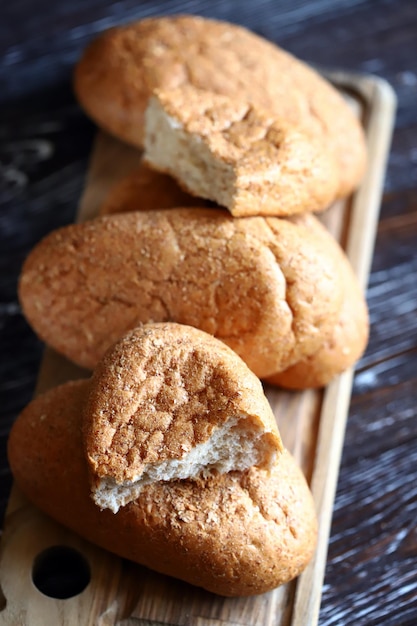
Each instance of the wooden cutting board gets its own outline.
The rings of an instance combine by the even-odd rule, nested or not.
[[[316,554],[306,571],[294,582],[258,597],[225,599],[182,582],[156,573],[112,555],[82,540],[35,509],[14,487],[10,497],[1,545],[0,562],[0,624],[33,626],[84,625],[111,626],[115,625],[230,626],[313,626],[317,623],[335,490],[350,399],[353,373],[348,370],[322,391],[287,392],[271,387],[264,389],[273,408],[284,443],[295,456],[310,481],[319,519],[319,534]],[[366,288],[372,255],[395,108],[395,96],[387,83],[372,76],[361,77],[335,72],[328,77],[346,94],[363,123],[368,143],[369,165],[363,184],[354,196],[331,207],[322,218],[327,226],[344,246],[362,286]],[[140,158],[139,152],[100,132],[95,142],[79,212],[79,220],[94,217],[110,186],[137,164]],[[37,393],[70,379],[89,375],[47,348],[40,370]],[[81,584],[84,576],[86,585],[83,591],[65,599],[57,599],[57,590],[51,591],[51,581],[62,590],[74,593],[73,584]],[[55,546],[54,558],[46,550]]]

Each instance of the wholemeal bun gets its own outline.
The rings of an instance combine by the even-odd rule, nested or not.
[[[92,492],[95,503],[116,513],[120,507],[137,498],[145,485],[160,481],[191,478],[247,469],[254,466],[270,469],[282,447],[274,416],[258,379],[231,349],[219,340],[195,328],[171,323],[145,325],[130,332],[107,353],[94,372],[84,418],[84,434],[87,458],[92,478]]]
[[[367,345],[369,334],[369,316],[365,297],[350,263],[343,251],[335,240],[328,241],[328,232],[322,224],[311,216],[300,217],[304,226],[323,239],[323,244],[333,257],[338,268],[340,285],[343,285],[343,300],[339,318],[331,334],[323,343],[320,349],[287,369],[268,378],[267,382],[287,388],[297,389],[314,388],[325,386],[336,376],[351,367],[362,355]]]
[[[322,240],[300,224],[277,218],[233,218],[225,211],[217,209],[189,208],[112,215],[59,229],[49,235],[35,247],[24,264],[19,285],[20,299],[25,316],[34,329],[44,341],[82,367],[93,369],[108,348],[130,330],[142,323],[172,321],[200,328],[222,340],[239,354],[257,376],[264,377],[274,374],[318,350],[338,319],[342,300],[342,289],[333,257],[328,254]]]
[[[275,45],[237,25],[198,17],[182,15],[151,18],[109,30],[101,35],[89,45],[78,65],[75,74],[75,90],[80,102],[87,112],[100,126],[125,141],[137,146],[143,146],[144,114],[149,98],[155,89],[169,90],[188,85],[250,103],[268,111],[292,124],[300,124],[322,139],[323,147],[331,150],[338,168],[338,196],[348,195],[357,185],[363,175],[365,164],[365,142],[360,124],[339,93],[312,69]]]
[[[145,486],[138,499],[122,508],[116,515],[108,510],[101,511],[90,498],[87,467],[83,452],[81,417],[90,387],[89,381],[67,382],[32,401],[15,422],[10,435],[8,451],[10,465],[18,487],[34,504],[56,520],[94,543],[123,557],[225,596],[242,596],[262,593],[290,580],[303,570],[313,554],[316,540],[317,525],[313,502],[306,481],[289,453],[285,451],[279,455],[272,471],[253,468],[245,471],[212,476],[204,480],[157,483]]]
[[[338,175],[333,156],[324,146],[321,138],[243,101],[188,86],[173,90],[155,92],[150,99],[145,115],[144,161],[156,169],[169,174],[194,196],[206,198],[228,208],[233,216],[262,215],[288,216],[308,211],[315,212],[324,210],[337,197]]]

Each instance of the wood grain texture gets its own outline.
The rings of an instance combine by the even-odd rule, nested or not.
[[[414,530],[417,511],[416,463],[416,409],[417,301],[415,289],[417,226],[417,109],[417,13],[414,0],[367,0],[360,2],[313,0],[242,2],[207,2],[203,0],[144,2],[101,0],[48,3],[23,0],[0,4],[0,234],[0,322],[0,508],[4,511],[11,482],[5,455],[5,444],[11,421],[32,396],[42,348],[22,318],[16,297],[16,279],[24,256],[39,238],[55,227],[73,220],[94,130],[74,103],[70,83],[71,64],[92,35],[107,26],[146,14],[187,10],[242,23],[264,34],[315,65],[376,73],[388,80],[397,92],[398,108],[368,292],[372,324],[370,346],[357,368],[336,500],[319,623],[323,626],[343,624],[401,626],[414,626],[417,622],[417,538]],[[48,141],[54,152],[46,158],[34,160],[20,144],[28,141]]]

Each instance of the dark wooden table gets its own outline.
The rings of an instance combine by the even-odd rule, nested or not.
[[[321,626],[362,625],[417,625],[417,180],[417,3],[413,0],[299,0],[230,2],[200,0],[145,2],[100,0],[48,1],[15,0],[0,7],[0,309],[0,511],[3,516],[11,483],[6,457],[6,440],[11,423],[33,394],[42,347],[22,317],[16,295],[16,283],[22,261],[32,246],[47,232],[73,220],[82,185],[94,129],[76,105],[71,89],[71,69],[81,50],[94,34],[114,24],[148,15],[177,12],[191,12],[241,23],[273,40],[305,60],[322,67],[374,73],[387,79],[396,91],[399,105],[368,292],[372,329],[369,348],[357,368],[335,507],[320,619]]]

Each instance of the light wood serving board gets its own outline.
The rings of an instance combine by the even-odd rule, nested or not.
[[[348,371],[334,381],[323,391],[287,392],[267,386],[266,393],[273,408],[284,443],[295,456],[310,481],[319,517],[319,531],[317,551],[306,571],[296,581],[263,595],[250,598],[225,599],[121,559],[86,542],[37,511],[14,487],[10,497],[1,545],[0,562],[0,582],[3,598],[0,608],[0,624],[34,626],[64,625],[131,626],[147,625],[198,626],[313,626],[317,623],[333,505],[352,384],[352,371]],[[362,186],[354,196],[331,207],[322,219],[344,246],[362,286],[366,288],[372,255],[395,108],[395,96],[385,81],[369,76],[361,77],[335,72],[329,78],[347,94],[363,123],[368,142],[369,166]],[[37,556],[50,546],[69,546],[80,552],[89,563],[91,579],[84,591],[68,599],[55,599],[41,593],[32,582],[33,563]],[[138,163],[141,154],[100,132],[95,143],[79,213],[79,220],[93,217],[110,186]],[[46,349],[39,377],[37,393],[70,379],[89,375],[51,351]]]

